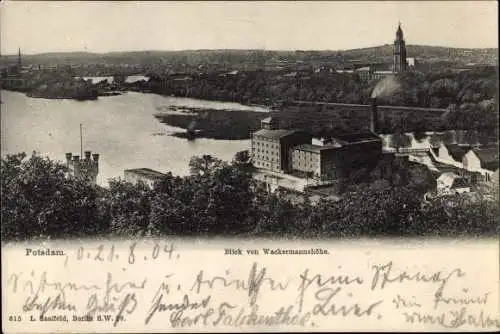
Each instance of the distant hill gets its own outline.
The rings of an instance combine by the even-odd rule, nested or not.
[[[466,49],[468,48],[453,48],[437,46],[415,45],[407,45],[407,56],[412,57],[424,62],[451,61],[449,62],[470,63],[496,65],[498,61],[498,48]],[[352,59],[359,58],[364,60],[389,62],[392,60],[393,50],[392,45],[384,45],[375,47],[340,51],[344,56]]]
[[[196,50],[174,51],[141,51],[98,53],[75,52],[61,53],[47,53],[23,56],[23,63],[27,65],[35,64],[48,65],[96,64],[111,65],[123,65],[150,66],[154,64],[182,63],[191,66],[203,64],[225,64],[229,66],[241,64],[253,64],[257,65],[272,64],[291,64],[304,62],[312,65],[327,64],[334,66],[347,63],[387,63],[392,61],[392,44],[374,47],[346,50],[328,51],[330,50],[314,51],[229,50]],[[464,65],[469,63],[491,65],[498,65],[498,48],[477,49],[455,48],[419,45],[407,45],[407,51],[408,57],[414,57],[420,62],[430,63],[435,62],[450,62]],[[17,55],[0,56],[0,66],[15,62]]]

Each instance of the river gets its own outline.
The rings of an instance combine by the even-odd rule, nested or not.
[[[160,123],[153,115],[168,106],[180,106],[200,108],[266,111],[262,108],[244,106],[240,104],[198,100],[186,98],[166,97],[154,94],[127,92],[119,96],[101,97],[95,101],[58,100],[30,98],[21,93],[1,90],[1,155],[22,152],[29,154],[33,151],[56,160],[64,161],[66,152],[80,153],[79,123],[83,124],[83,142],[84,150],[90,150],[100,154],[98,184],[106,186],[109,178],[123,177],[123,170],[134,168],[150,168],[163,172],[171,171],[175,175],[187,175],[189,171],[188,164],[191,156],[209,154],[225,160],[231,160],[235,153],[249,148],[250,140],[224,140],[200,139],[189,141],[168,135],[169,133],[183,130]]]

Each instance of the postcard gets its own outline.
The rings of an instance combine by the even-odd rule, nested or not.
[[[423,2],[327,1],[72,2],[3,1],[0,7],[1,53],[0,57],[2,329],[5,333],[85,333],[232,332],[447,331],[492,332],[500,330],[499,254],[498,31],[497,3],[492,1]]]

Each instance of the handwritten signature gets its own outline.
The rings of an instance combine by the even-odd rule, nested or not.
[[[464,306],[459,310],[451,310],[451,311],[434,314],[419,312],[403,312],[406,322],[414,324],[436,324],[446,328],[456,329],[466,325],[484,329],[487,328],[500,328],[500,320],[492,318],[482,310],[477,314],[472,314]]]

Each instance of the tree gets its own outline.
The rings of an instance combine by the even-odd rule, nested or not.
[[[214,157],[210,155],[205,155],[201,156],[194,156],[190,159],[189,166],[191,175],[207,175],[210,171],[216,169],[214,168],[220,167],[225,164],[221,160]]]
[[[253,179],[250,172],[240,165],[248,159],[247,153],[240,153],[231,164],[203,156],[199,160],[202,171],[183,177],[175,177],[170,173],[151,188],[143,183],[134,184],[112,179],[108,190],[69,177],[66,166],[34,154],[28,160],[25,154],[9,155],[1,160],[2,240],[99,235],[143,236],[152,235],[238,235],[316,237],[403,235],[413,236],[432,235],[491,235],[498,232],[499,207],[497,201],[498,193],[487,193],[476,201],[471,201],[468,196],[457,195],[443,200],[428,201],[422,206],[423,193],[434,187],[435,180],[433,174],[423,166],[410,163],[395,164],[391,181],[375,179],[351,186],[338,202],[322,199],[313,204],[307,199],[301,201],[300,195],[282,191],[271,193]]]
[[[150,217],[152,192],[148,185],[142,182],[134,184],[120,180],[111,180],[109,183],[109,189],[106,193],[104,199],[109,207],[110,223],[111,234],[127,236],[142,236],[148,234],[148,230]]]
[[[9,240],[18,240],[34,238],[81,236],[103,233],[107,232],[107,226],[103,218],[104,212],[99,210],[100,206],[99,199],[101,193],[98,187],[79,180],[68,177],[68,170],[64,165],[39,156],[35,152],[27,159],[25,153],[9,155],[1,159],[1,192],[2,204],[1,208],[2,230],[2,238]]]
[[[436,189],[436,182],[430,170],[426,166],[416,164],[412,164],[409,168],[408,175],[409,173],[408,180],[408,188],[414,190],[423,195],[426,192],[431,189]]]
[[[248,168],[248,167],[252,166],[250,154],[248,150],[244,150],[236,153],[233,159],[233,165],[244,168]]]

